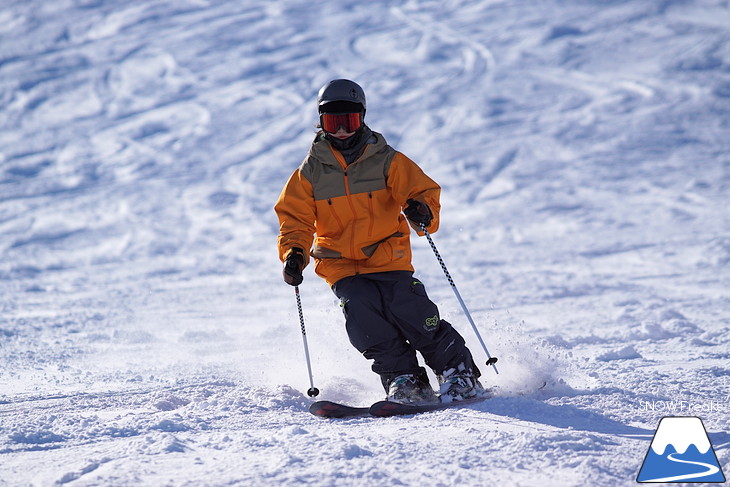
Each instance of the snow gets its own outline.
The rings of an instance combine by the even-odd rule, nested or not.
[[[139,486],[376,485],[627,485],[634,482],[661,416],[700,415],[726,475],[730,457],[730,272],[730,8],[725,0],[583,2],[429,1],[256,2],[216,0],[101,2],[86,0],[6,0],[0,16],[0,485]],[[433,237],[492,354],[499,357],[499,376],[484,366],[484,384],[499,387],[499,396],[481,404],[412,417],[329,421],[310,416],[306,365],[293,289],[282,282],[275,246],[278,224],[272,207],[285,181],[304,156],[314,135],[316,90],[336,76],[358,80],[369,98],[367,122],[442,185],[442,227]],[[378,379],[347,341],[340,309],[328,287],[307,268],[301,291],[315,383],[323,398],[364,405],[383,398]],[[447,319],[461,331],[481,363],[486,359],[425,239],[413,239],[416,272]]]

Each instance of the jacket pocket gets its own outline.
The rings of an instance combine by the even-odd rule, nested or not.
[[[361,249],[363,253],[366,257],[370,258],[382,244],[394,237],[401,237],[404,235],[400,232],[395,232],[395,233],[375,243],[362,248]]]
[[[317,259],[339,259],[343,257],[340,252],[323,247],[319,245],[315,245],[311,252],[311,256]]]
[[[367,233],[368,238],[372,237],[373,229],[374,224],[375,220],[373,204],[373,199],[372,192],[368,192],[368,212],[369,218],[368,235]]]
[[[344,230],[344,226],[341,219],[336,210],[334,205],[333,204],[331,199],[327,199],[328,204],[331,213],[338,226],[340,235]]]
[[[376,243],[362,249],[367,256],[370,251],[370,255],[366,262],[367,267],[382,267],[387,266],[400,259],[408,259],[408,254],[405,249],[409,246],[407,241],[409,237],[400,232],[396,232],[388,237]]]

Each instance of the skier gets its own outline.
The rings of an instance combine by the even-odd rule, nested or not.
[[[478,380],[480,374],[462,337],[447,321],[440,319],[438,308],[428,297],[423,285],[413,274],[409,224],[421,236],[423,223],[429,232],[435,232],[439,226],[440,187],[411,160],[388,145],[382,135],[372,131],[364,122],[366,99],[362,87],[350,80],[336,79],[321,87],[317,100],[321,130],[317,133],[307,156],[285,185],[274,208],[281,224],[278,245],[280,259],[284,262],[283,277],[287,284],[298,286],[303,280],[302,269],[314,258],[315,272],[327,282],[342,304],[350,343],[373,363],[371,369],[380,376],[388,400],[404,403],[425,403],[439,400],[431,386],[425,369],[418,365],[416,350],[438,377],[441,402],[461,400],[481,395],[485,391]]]

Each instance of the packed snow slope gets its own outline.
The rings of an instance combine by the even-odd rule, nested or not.
[[[726,475],[730,474],[730,11],[727,0],[368,1],[97,0],[4,0],[0,6],[0,485],[17,486],[361,486],[632,486],[662,415],[700,415]],[[498,397],[481,404],[413,417],[328,421],[309,415],[308,381],[294,291],[282,281],[275,246],[278,224],[272,207],[286,179],[303,159],[315,132],[317,89],[337,76],[355,79],[370,99],[366,122],[443,186],[442,227],[433,237],[492,354],[499,356],[500,375],[483,366],[485,384],[498,387]],[[384,397],[377,378],[347,340],[338,304],[327,286],[307,268],[301,291],[315,383],[324,398],[364,405]],[[416,270],[445,317],[462,332],[481,364],[486,358],[425,239],[413,238]]]

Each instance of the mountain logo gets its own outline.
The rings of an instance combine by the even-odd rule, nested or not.
[[[684,482],[721,483],[726,480],[708,436],[704,425],[699,417],[664,417],[660,421],[637,478],[638,483]]]

